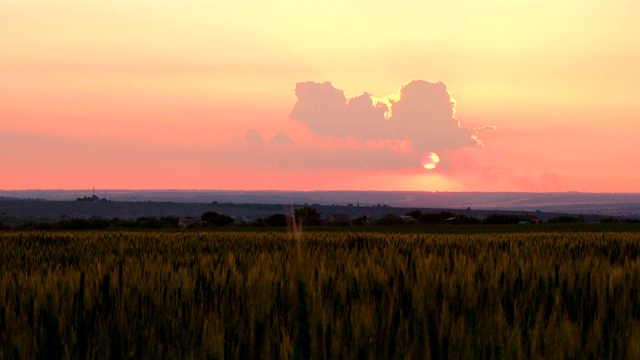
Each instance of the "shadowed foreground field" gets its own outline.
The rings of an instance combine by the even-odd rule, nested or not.
[[[604,234],[569,232],[478,234],[410,234],[330,232],[309,232],[296,237],[285,232],[219,232],[10,232],[0,233],[0,358],[299,358],[303,359],[466,358],[640,358],[640,233],[624,232]]]

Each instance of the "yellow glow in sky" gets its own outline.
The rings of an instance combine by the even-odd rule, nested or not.
[[[266,184],[280,184],[279,171],[320,177],[315,186],[354,187],[377,189],[416,189],[398,167],[377,166],[373,152],[370,160],[349,164],[321,154],[324,144],[358,144],[355,139],[325,139],[288,118],[296,100],[292,95],[297,81],[330,82],[351,97],[367,92],[379,100],[397,92],[401,85],[415,79],[444,82],[456,103],[456,118],[469,130],[496,124],[498,131],[474,134],[484,142],[484,149],[438,151],[442,161],[433,180],[434,191],[442,187],[444,176],[455,177],[458,191],[500,187],[506,190],[547,189],[536,180],[555,173],[559,190],[588,189],[589,179],[600,176],[598,169],[606,166],[609,178],[594,180],[593,190],[628,191],[630,182],[610,179],[640,179],[640,171],[625,165],[640,154],[633,135],[640,131],[640,39],[637,19],[640,3],[633,1],[470,0],[382,2],[329,0],[315,3],[285,0],[228,2],[198,0],[172,1],[0,0],[0,160],[4,166],[0,188],[51,187],[143,187],[148,173],[165,168],[190,172],[153,186],[175,188],[194,186],[188,179],[197,176],[208,179],[201,187],[230,188],[247,182],[231,180],[255,176],[256,163],[260,160]],[[134,180],[113,176],[99,168],[75,177],[78,162],[92,163],[94,158],[130,173]],[[372,184],[334,181],[341,171],[357,172],[376,180]],[[70,176],[47,184],[50,163]],[[262,134],[262,143],[246,144],[245,134],[252,129]],[[283,187],[307,188],[291,178]],[[227,161],[228,154],[240,154],[232,167]],[[116,143],[122,157],[108,155]],[[249,153],[254,151],[266,156],[256,161]],[[142,161],[150,165],[144,171],[136,165]],[[357,151],[374,151],[362,144]],[[172,157],[152,156],[167,151]],[[212,175],[226,169],[227,176]]]

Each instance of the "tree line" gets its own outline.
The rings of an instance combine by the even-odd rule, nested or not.
[[[187,219],[195,220],[187,227],[194,228],[250,227],[284,227],[291,226],[295,220],[296,225],[307,226],[364,226],[368,225],[391,226],[397,226],[418,224],[425,225],[495,225],[528,224],[532,222],[532,217],[528,216],[512,214],[493,214],[482,219],[464,214],[456,214],[448,211],[434,212],[423,212],[419,210],[409,211],[404,217],[391,212],[379,218],[370,218],[363,216],[348,220],[331,221],[324,219],[322,213],[313,207],[306,206],[294,210],[293,214],[278,213],[251,221],[238,220],[228,215],[210,211],[203,213],[198,219],[191,217]],[[0,229],[9,230],[77,230],[138,229],[178,229],[180,218],[173,216],[161,217],[140,217],[134,220],[130,220],[115,218],[110,219],[96,218],[67,218],[56,221],[32,221],[16,224],[3,223],[0,218]],[[584,218],[567,215],[561,215],[546,221],[552,224],[559,224],[584,223]],[[600,222],[618,222],[619,220],[610,218],[600,220]]]

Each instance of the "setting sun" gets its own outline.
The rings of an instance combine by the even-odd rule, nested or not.
[[[436,168],[439,164],[440,160],[439,156],[436,153],[432,152],[428,152],[430,153],[425,153],[421,158],[421,163],[424,168],[428,170],[432,170]]]

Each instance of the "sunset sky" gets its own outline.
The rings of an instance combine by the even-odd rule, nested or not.
[[[640,192],[640,22],[640,2],[630,0],[535,0],[361,1],[327,0],[321,1],[95,0],[0,0],[0,189],[220,189],[484,191],[551,191]]]

